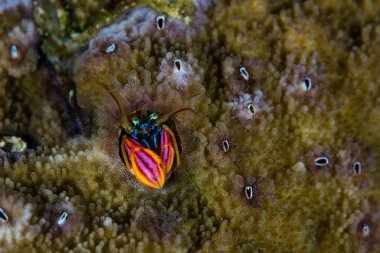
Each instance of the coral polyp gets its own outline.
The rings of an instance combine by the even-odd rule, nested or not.
[[[380,162],[380,63],[380,3],[376,1],[347,1],[183,0],[92,1],[0,0],[0,252],[313,252],[379,252]]]
[[[380,238],[379,234],[380,228],[379,221],[380,223],[380,217],[379,210],[374,209],[372,212],[363,212],[358,215],[351,226],[350,230],[351,234],[354,238],[355,243],[357,244],[357,248],[362,252],[370,251],[374,250],[376,246],[380,243]]]
[[[251,207],[256,208],[262,207],[264,203],[267,203],[273,201],[273,195],[274,185],[273,181],[265,177],[257,179],[253,177],[249,177],[245,180],[240,175],[236,175],[234,182],[233,194],[241,199],[245,199],[246,204]]]
[[[33,20],[33,10],[31,1],[18,0],[14,1],[8,0],[4,0],[0,5],[0,14],[2,17],[2,25],[0,29],[0,51],[2,56],[0,59],[0,74],[4,71],[13,77],[18,78],[31,72],[36,69],[37,59],[38,57],[36,48],[38,40],[37,28]]]

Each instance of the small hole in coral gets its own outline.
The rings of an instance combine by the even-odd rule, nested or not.
[[[364,237],[365,237],[369,236],[370,232],[370,228],[368,224],[364,224],[363,228],[362,229],[362,233]]]
[[[305,78],[302,84],[302,89],[305,91],[309,91],[312,87],[312,82],[311,78]]]
[[[165,28],[165,24],[166,20],[164,15],[161,15],[157,17],[156,20],[156,25],[158,30],[163,30]]]
[[[179,59],[175,59],[174,64],[177,70],[180,71],[181,69],[181,60]]]
[[[251,186],[246,186],[245,189],[245,194],[247,199],[252,199],[253,195],[253,187]]]
[[[105,48],[105,53],[108,54],[110,54],[116,52],[117,48],[116,44],[114,43],[113,43],[109,45]]]
[[[319,157],[314,160],[314,164],[319,167],[325,166],[329,164],[329,159],[326,157]]]
[[[1,208],[0,209],[0,220],[4,221],[4,222],[8,220],[8,217],[4,210]]]
[[[249,112],[253,115],[256,113],[256,108],[251,102],[250,105],[249,103],[247,107]]]
[[[57,224],[60,226],[64,225],[68,218],[68,214],[67,212],[63,212],[59,219],[58,218]]]
[[[355,176],[359,176],[361,174],[362,170],[362,166],[360,162],[358,161],[359,162],[355,162],[353,165],[354,174]]]
[[[11,58],[14,59],[18,59],[20,55],[19,52],[19,50],[17,46],[18,45],[12,44],[9,49],[9,53]]]
[[[241,67],[239,71],[240,71],[241,76],[246,80],[249,80],[249,74],[246,68],[245,67]]]
[[[228,152],[230,148],[229,142],[226,138],[226,140],[223,140],[222,145],[223,143],[223,149],[224,153],[227,153]]]

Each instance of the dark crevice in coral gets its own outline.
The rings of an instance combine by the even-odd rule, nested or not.
[[[292,9],[295,4],[300,3],[306,2],[308,0],[295,0],[297,1],[291,0],[283,0],[279,1],[272,1],[272,3],[270,5],[270,13],[273,14],[278,14],[282,11]]]
[[[78,48],[77,53],[79,55],[83,53],[89,49],[89,43],[87,43],[87,44]]]
[[[360,47],[362,43],[361,38],[361,27],[363,27],[359,24],[353,24],[349,29],[348,34],[349,36],[352,40],[352,47]]]
[[[71,6],[70,5],[67,0],[60,0],[65,9],[68,14],[68,20],[73,21],[69,23],[68,28],[67,34],[74,32],[78,32],[79,33],[96,26],[97,23],[102,23],[111,17],[115,17],[120,16],[111,13],[122,13],[124,9],[122,6],[125,6],[125,2],[116,0],[112,0],[100,1],[100,5],[101,11],[96,15],[89,15],[88,21],[87,19],[85,23],[80,23],[78,19],[75,14],[75,7]]]
[[[117,5],[119,2],[119,0],[110,0],[108,4],[107,5],[106,9],[109,10],[113,10],[118,7]]]
[[[217,85],[215,86],[213,90],[208,90],[208,94],[210,97],[212,102],[214,102],[218,99],[220,99],[219,94],[219,90],[226,86],[226,85],[222,80],[224,79],[223,74],[222,66],[219,64],[224,61],[223,60],[222,57],[213,57],[213,59],[212,64],[217,67],[213,77],[209,78],[212,82],[212,78],[216,78]]]
[[[30,118],[32,114],[31,112],[31,108],[23,106],[22,106],[24,101],[23,97],[23,93],[24,89],[21,88],[22,84],[20,80],[10,77],[9,78],[8,84],[6,88],[7,93],[7,97],[12,98],[12,102],[9,109],[5,113],[4,118],[14,119],[19,115],[20,109],[23,113],[23,118],[28,120],[29,121]],[[16,120],[15,120],[15,122],[20,122]]]
[[[61,115],[62,119],[62,124],[65,128],[70,136],[80,135],[85,133],[85,123],[89,123],[89,119],[82,114],[78,105],[75,94],[74,93],[71,99],[69,97],[69,92],[65,92],[64,87],[59,79],[59,75],[56,71],[54,66],[48,59],[44,53],[42,49],[41,45],[39,45],[38,50],[40,56],[39,63],[39,68],[45,68],[48,73],[48,77],[45,83],[45,91],[48,96],[50,100],[54,102],[54,106],[58,109]],[[70,87],[71,87],[71,91],[75,90],[75,85],[71,82],[65,84]]]

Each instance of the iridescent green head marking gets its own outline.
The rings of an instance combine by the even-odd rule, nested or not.
[[[135,125],[135,126],[139,124],[139,119],[135,117],[131,119],[133,120],[132,121],[133,125]]]
[[[153,113],[149,116],[149,120],[152,121],[156,120],[158,118],[158,114],[157,113]]]

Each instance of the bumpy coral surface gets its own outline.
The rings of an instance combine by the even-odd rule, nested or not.
[[[289,1],[239,0],[107,1],[0,0],[0,252],[380,252],[380,17],[380,3],[376,1]],[[127,168],[120,149],[121,125],[126,115],[128,120],[148,112],[169,113],[182,108],[189,108],[171,117],[168,124],[177,138],[181,163],[175,162],[162,190],[144,187]]]

